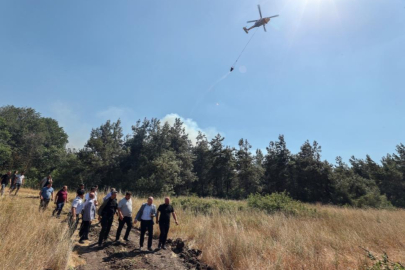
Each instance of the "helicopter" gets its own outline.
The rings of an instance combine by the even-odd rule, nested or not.
[[[267,32],[265,25],[269,22],[271,18],[277,17],[280,15],[276,15],[269,17],[267,17],[263,18],[262,15],[260,5],[258,5],[259,15],[260,13],[260,19],[256,20],[249,21],[246,23],[256,23],[251,27],[249,28],[243,27],[243,29],[248,35],[249,30],[251,30],[253,28],[263,26],[265,32]]]

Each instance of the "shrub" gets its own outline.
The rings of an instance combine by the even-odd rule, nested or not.
[[[194,212],[194,214],[200,214],[209,215],[214,212],[225,213],[230,213],[244,210],[246,208],[246,204],[241,201],[234,201],[215,199],[206,198],[190,197],[181,197],[173,199],[172,203],[175,208],[181,208],[182,210]]]
[[[268,213],[282,212],[289,215],[306,214],[310,213],[314,213],[317,211],[312,209],[307,208],[304,204],[298,201],[294,200],[285,192],[281,193],[273,193],[270,195],[250,194],[247,200],[249,207],[266,211]]]
[[[364,195],[354,201],[354,206],[361,208],[368,208],[387,209],[394,209],[394,207],[385,195],[380,195],[379,192],[371,192]]]
[[[388,256],[384,251],[384,254],[379,258],[375,257],[371,252],[366,249],[362,248],[367,252],[367,258],[373,261],[373,265],[364,267],[367,270],[405,270],[405,268],[401,263],[397,262],[393,262],[389,260]]]

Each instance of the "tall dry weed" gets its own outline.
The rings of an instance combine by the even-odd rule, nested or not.
[[[365,247],[379,253],[387,252],[393,261],[405,262],[405,225],[405,210],[378,210],[370,209],[366,210],[324,206],[308,206],[316,208],[318,215],[300,216],[283,215],[283,213],[269,214],[243,207],[238,211],[229,212],[225,211],[213,211],[209,214],[198,214],[190,210],[175,209],[179,218],[180,226],[172,224],[169,237],[187,239],[190,247],[199,249],[203,251],[202,260],[220,270],[233,269],[362,269],[366,262],[365,253],[359,246]],[[140,206],[146,199],[134,199],[134,209]],[[163,203],[163,199],[157,199],[156,204]],[[156,225],[154,234],[158,234],[158,229]]]
[[[364,251],[359,246],[380,254],[386,252],[392,261],[405,262],[405,210],[367,210],[322,206],[310,206],[316,209],[317,215],[303,215],[293,216],[280,213],[270,214],[250,209],[240,201],[235,208],[235,202],[231,202],[231,207],[225,207],[226,211],[215,208],[198,213],[193,209],[175,208],[180,222],[179,227],[172,223],[169,237],[186,239],[189,246],[203,251],[202,260],[220,270],[235,269],[363,269],[366,262]],[[38,213],[39,199],[27,198],[37,196],[37,192],[22,190],[18,197],[6,196],[0,200],[0,269],[65,269],[71,249],[71,243],[66,234],[66,224],[51,217],[51,205],[45,213]],[[133,198],[133,209],[134,215],[146,198]],[[159,197],[154,203],[158,205],[164,202]],[[207,205],[218,205],[218,202],[212,202],[208,200]],[[158,226],[155,226],[155,236],[159,234]],[[103,194],[99,194],[98,199],[101,203]],[[69,209],[71,205],[66,205],[65,212]]]
[[[50,203],[47,211],[40,213],[38,209],[39,203],[39,198],[33,198],[38,196],[38,192],[31,190],[21,189],[17,197],[6,195],[0,199],[0,269],[66,269],[67,263],[71,249],[71,242],[66,233],[67,226],[58,219],[51,217],[51,212],[53,205]]]

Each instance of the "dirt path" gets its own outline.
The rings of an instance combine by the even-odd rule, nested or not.
[[[127,242],[123,240],[119,242],[114,241],[118,223],[115,221],[112,227],[109,235],[109,239],[105,242],[104,247],[101,248],[97,246],[98,234],[101,228],[98,222],[93,226],[89,235],[90,241],[87,241],[83,244],[76,242],[73,252],[73,256],[78,256],[84,264],[75,267],[76,270],[91,270],[114,269],[164,269],[168,270],[203,269],[213,269],[199,262],[198,258],[202,252],[195,250],[188,250],[185,248],[181,249],[177,248],[182,246],[181,241],[177,240],[169,244],[167,250],[155,250],[151,252],[143,250],[139,252],[139,240],[140,232],[133,228],[129,237],[130,241]],[[153,245],[154,249],[157,245],[158,241],[154,239]],[[121,237],[124,235],[126,227],[124,227]],[[77,231],[73,237],[78,238]],[[147,237],[145,237],[145,242],[147,241]]]

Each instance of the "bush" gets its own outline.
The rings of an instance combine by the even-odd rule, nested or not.
[[[402,264],[398,262],[394,262],[390,261],[387,254],[385,253],[379,258],[375,257],[371,252],[366,249],[362,248],[367,252],[367,258],[373,261],[373,265],[364,267],[367,270],[405,270],[405,268]]]
[[[285,192],[281,193],[273,193],[270,195],[250,194],[247,200],[249,207],[266,211],[268,213],[282,212],[289,215],[295,215],[302,214],[315,213],[317,210],[307,208],[304,204],[298,201],[294,200]]]
[[[246,204],[241,201],[234,201],[215,199],[210,199],[194,197],[181,197],[175,198],[172,202],[173,206],[177,208],[181,208],[182,210],[194,212],[196,214],[201,214],[208,215],[218,211],[221,213],[230,213],[244,210],[246,208]]]
[[[354,206],[361,208],[368,208],[387,209],[394,209],[394,207],[385,195],[380,195],[379,192],[371,192],[364,195],[354,201]]]

